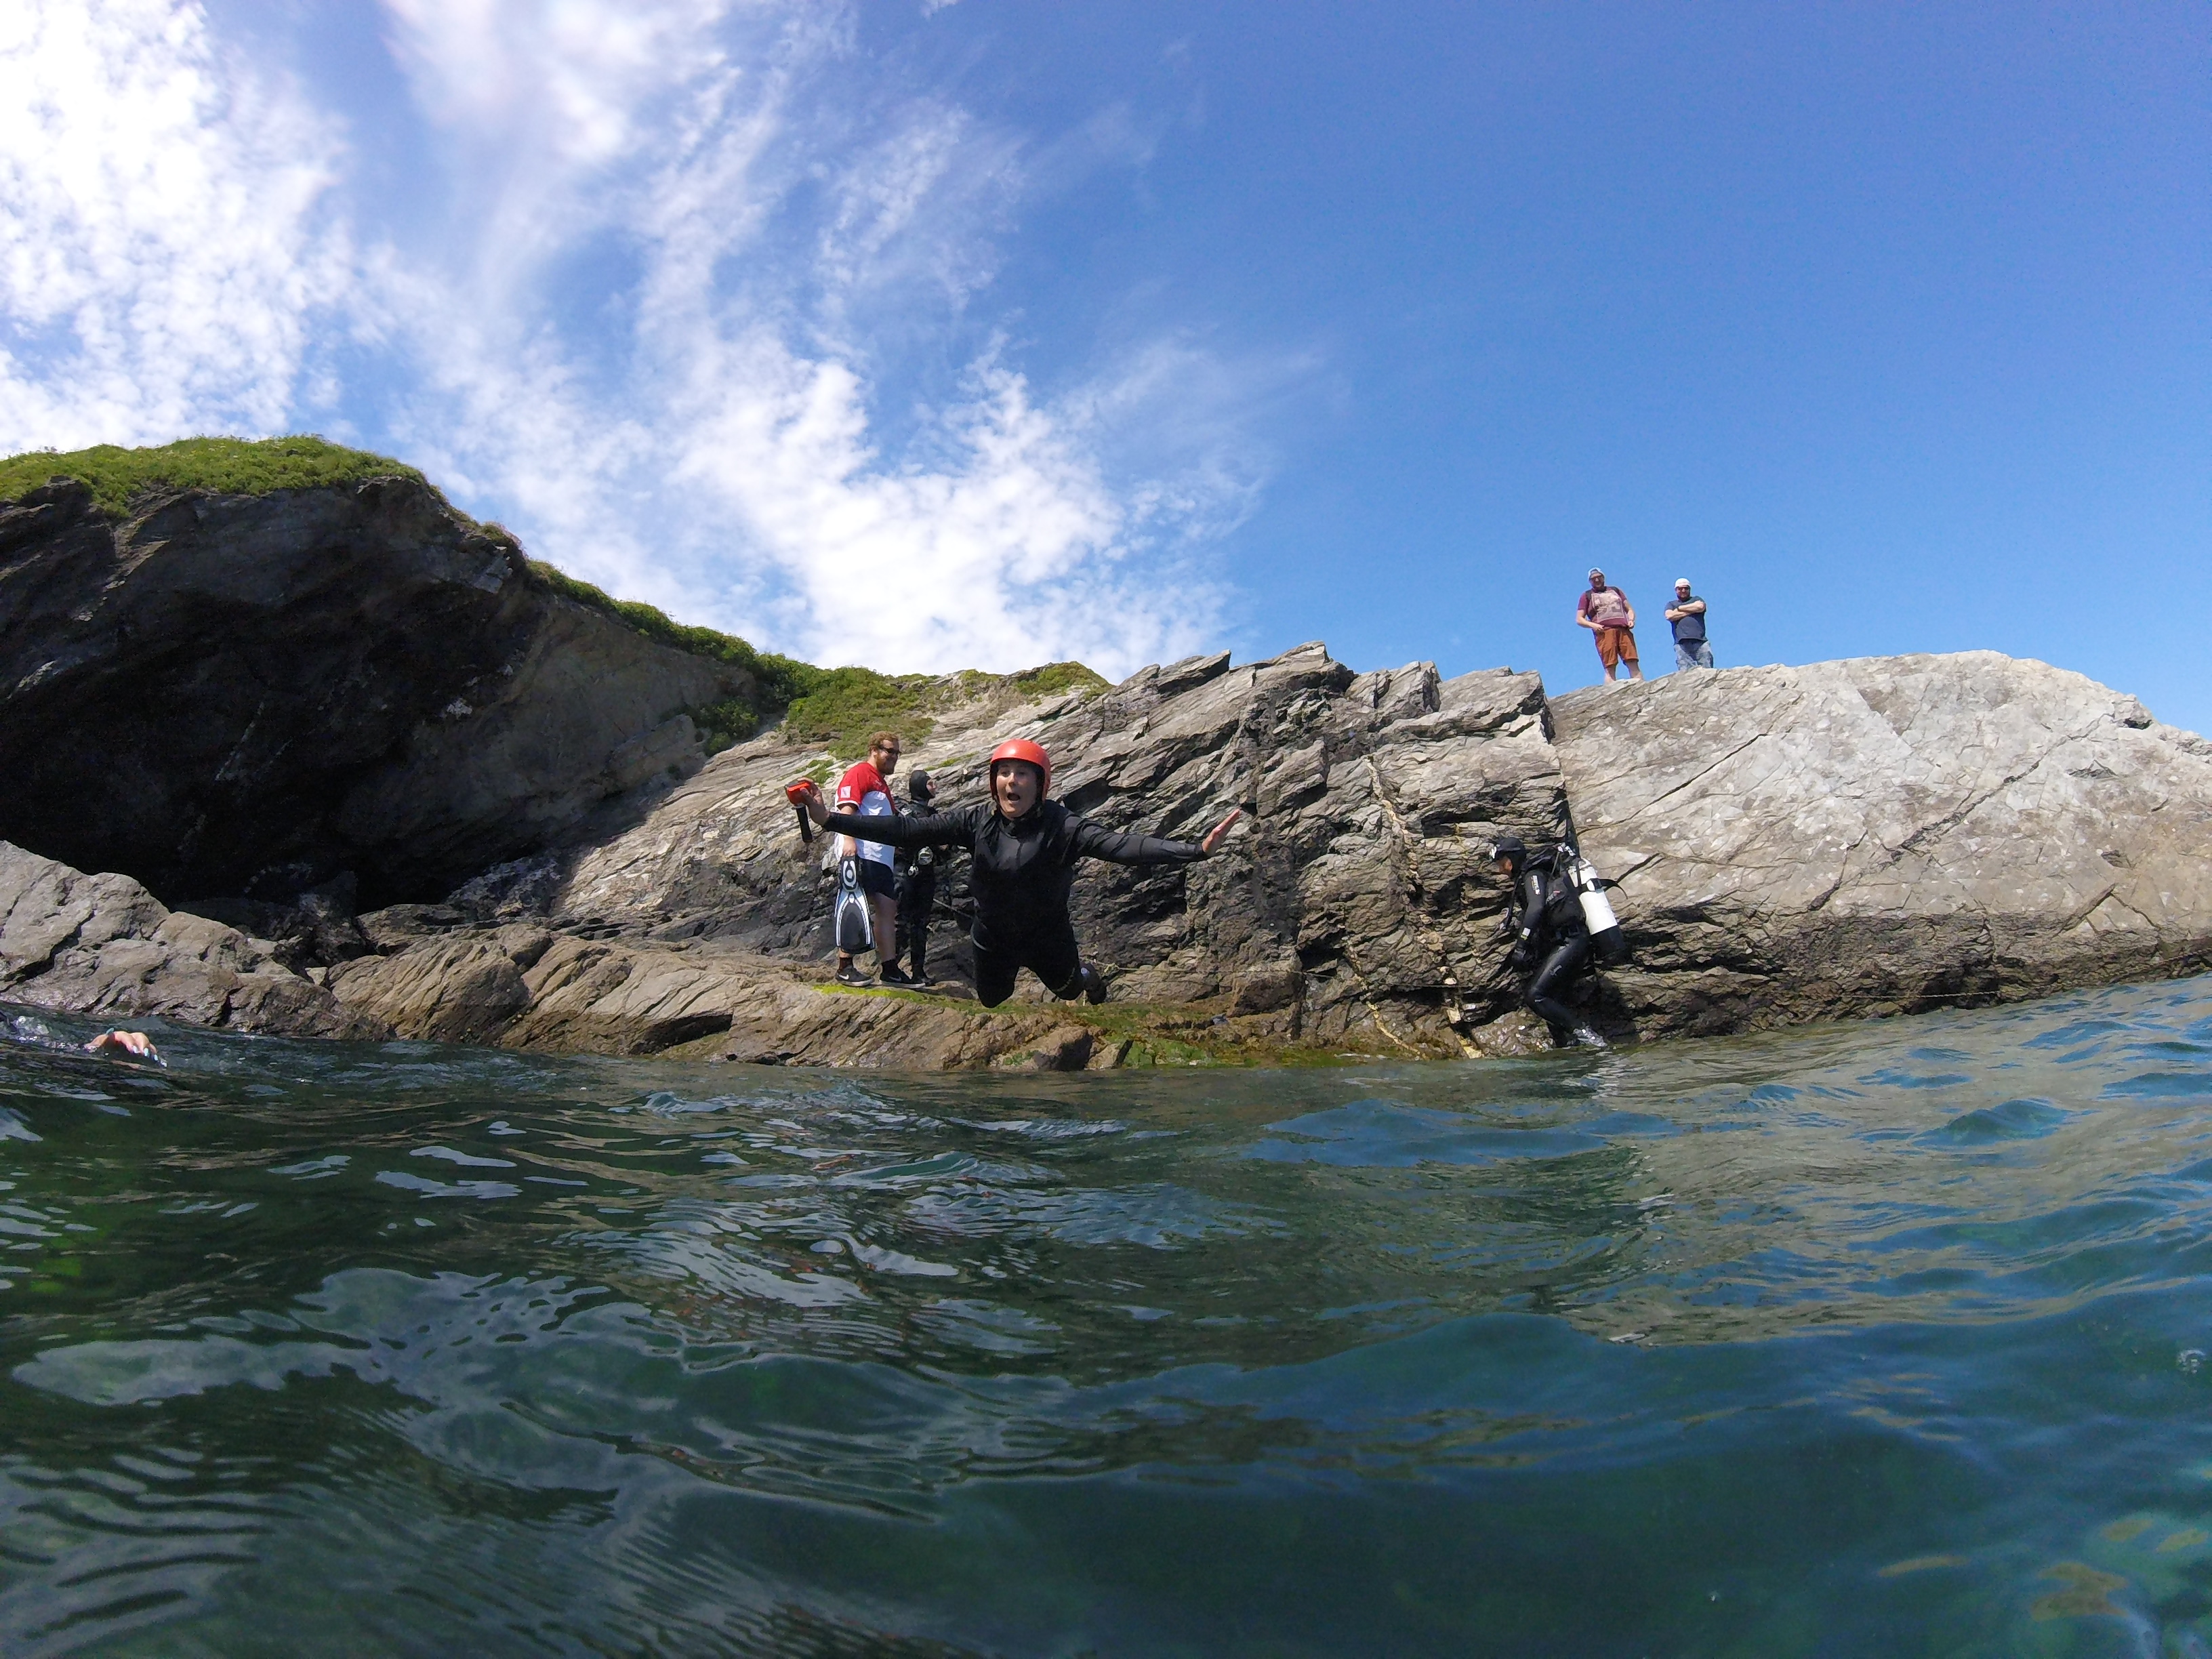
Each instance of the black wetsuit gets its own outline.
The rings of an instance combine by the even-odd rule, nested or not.
[[[1560,849],[1527,855],[1523,861],[1515,902],[1522,938],[1512,952],[1511,963],[1521,971],[1535,970],[1523,994],[1528,1006],[1552,1026],[1572,1030],[1587,1022],[1563,996],[1574,976],[1588,963],[1592,950],[1578,896],[1571,883],[1554,867]]]
[[[895,854],[894,866],[898,874],[897,954],[905,957],[908,975],[916,980],[925,979],[927,937],[938,884],[937,848],[925,846],[918,848],[899,847]],[[908,808],[918,814],[926,804],[918,796],[909,795]]]
[[[973,858],[969,883],[975,913],[971,934],[976,957],[976,998],[985,1006],[997,1006],[1011,994],[1018,969],[1027,966],[1056,995],[1067,998],[1079,992],[1082,965],[1067,908],[1077,860],[1086,856],[1121,864],[1187,863],[1205,856],[1199,845],[1110,830],[1074,815],[1058,801],[1046,800],[1018,820],[1009,822],[989,803],[935,814],[912,816],[830,815],[827,831],[902,847],[949,846],[966,848]]]

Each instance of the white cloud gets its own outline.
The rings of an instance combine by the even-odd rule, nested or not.
[[[655,136],[644,117],[666,90],[714,70],[723,60],[712,31],[732,7],[725,0],[671,0],[635,4],[624,0],[553,0],[553,3],[512,3],[510,0],[384,0],[397,28],[392,38],[430,114],[448,130],[482,133],[519,164],[543,165],[549,161],[589,166],[615,161]]]
[[[956,464],[902,471],[879,467],[868,445],[862,386],[846,365],[799,359],[774,337],[757,333],[702,363],[697,408],[679,475],[725,499],[803,593],[822,658],[900,670],[956,663],[1012,668],[1055,656],[1084,655],[1117,669],[1185,644],[1189,629],[1158,600],[1117,580],[1127,514],[1063,420],[1036,405],[1022,377],[988,362],[975,368],[968,397],[938,422]]]
[[[284,425],[308,351],[310,316],[343,289],[343,240],[319,211],[341,155],[334,135],[294,89],[222,58],[198,5],[161,0],[118,0],[94,7],[58,0],[15,0],[0,12],[0,448],[161,441],[198,430],[276,431]]]
[[[156,440],[197,429],[275,430],[318,403],[387,440],[478,511],[506,520],[540,555],[620,592],[813,658],[889,668],[1013,667],[1073,654],[1112,673],[1204,643],[1219,598],[1194,571],[1205,543],[1247,512],[1264,469],[1237,434],[1239,373],[1187,341],[1137,342],[1085,386],[1041,396],[976,309],[1030,184],[1026,161],[1064,173],[1066,143],[1035,144],[864,60],[847,9],[813,0],[383,0],[390,43],[422,115],[431,168],[403,235],[350,261],[329,190],[345,151],[300,96],[217,50],[198,7],[167,0],[39,1],[0,27],[10,112],[0,113],[1,295],[0,442]],[[883,405],[896,363],[951,355],[969,368],[929,408]],[[309,346],[320,322],[379,351],[376,393],[348,386]]]
[[[893,453],[877,407],[871,349],[885,334],[958,329],[972,296],[988,285],[1022,189],[1019,141],[938,99],[849,90],[858,68],[841,15],[817,7],[738,10],[693,3],[624,9],[651,51],[569,55],[522,27],[523,6],[475,0],[455,12],[426,0],[386,0],[426,111],[472,144],[531,161],[502,174],[498,200],[476,204],[475,268],[394,309],[418,319],[436,391],[415,410],[418,445],[485,495],[514,502],[517,524],[556,562],[683,615],[722,621],[816,659],[896,669],[1018,665],[1077,654],[1110,672],[1195,646],[1217,614],[1218,595],[1185,569],[1188,549],[1170,524],[1234,519],[1250,482],[1180,455],[1172,478],[1109,477],[1112,422],[1164,402],[1156,359],[1133,362],[1127,383],[1044,402],[988,341],[945,407],[913,412]],[[568,249],[612,237],[638,271],[617,340],[581,338],[546,305],[520,248]],[[481,100],[457,92],[479,76],[489,90]],[[507,300],[495,319],[482,302],[495,291]]]

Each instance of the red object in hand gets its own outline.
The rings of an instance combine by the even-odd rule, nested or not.
[[[815,787],[810,781],[803,780],[786,786],[787,799],[793,807],[803,843],[811,843],[812,830],[805,804]]]

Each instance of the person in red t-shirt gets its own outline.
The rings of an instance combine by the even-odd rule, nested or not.
[[[1589,588],[1579,596],[1576,616],[1577,624],[1592,631],[1607,684],[1615,682],[1617,664],[1626,662],[1632,681],[1643,679],[1634,635],[1635,612],[1621,590],[1607,584],[1603,572],[1595,568],[1589,572]]]
[[[866,898],[879,976],[884,983],[901,985],[911,983],[895,959],[897,915],[891,846],[841,836],[836,850],[840,859],[854,859],[860,887]],[[871,738],[868,757],[846,770],[835,792],[837,810],[862,816],[890,815],[894,811],[887,779],[896,771],[902,751],[901,739],[896,732],[878,732]],[[866,984],[850,952],[840,950],[836,978],[848,984]]]

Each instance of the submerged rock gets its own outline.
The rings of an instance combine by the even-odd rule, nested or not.
[[[559,1052],[659,1054],[760,1064],[851,1065],[909,1069],[963,1069],[997,1065],[1024,1069],[1081,1070],[1092,1060],[1094,1033],[1066,1014],[1021,1005],[989,1012],[951,997],[854,991],[828,982],[820,969],[726,946],[645,947],[556,935],[526,925],[424,938],[389,957],[362,959],[332,972],[331,987],[348,1005],[410,1036]]]

